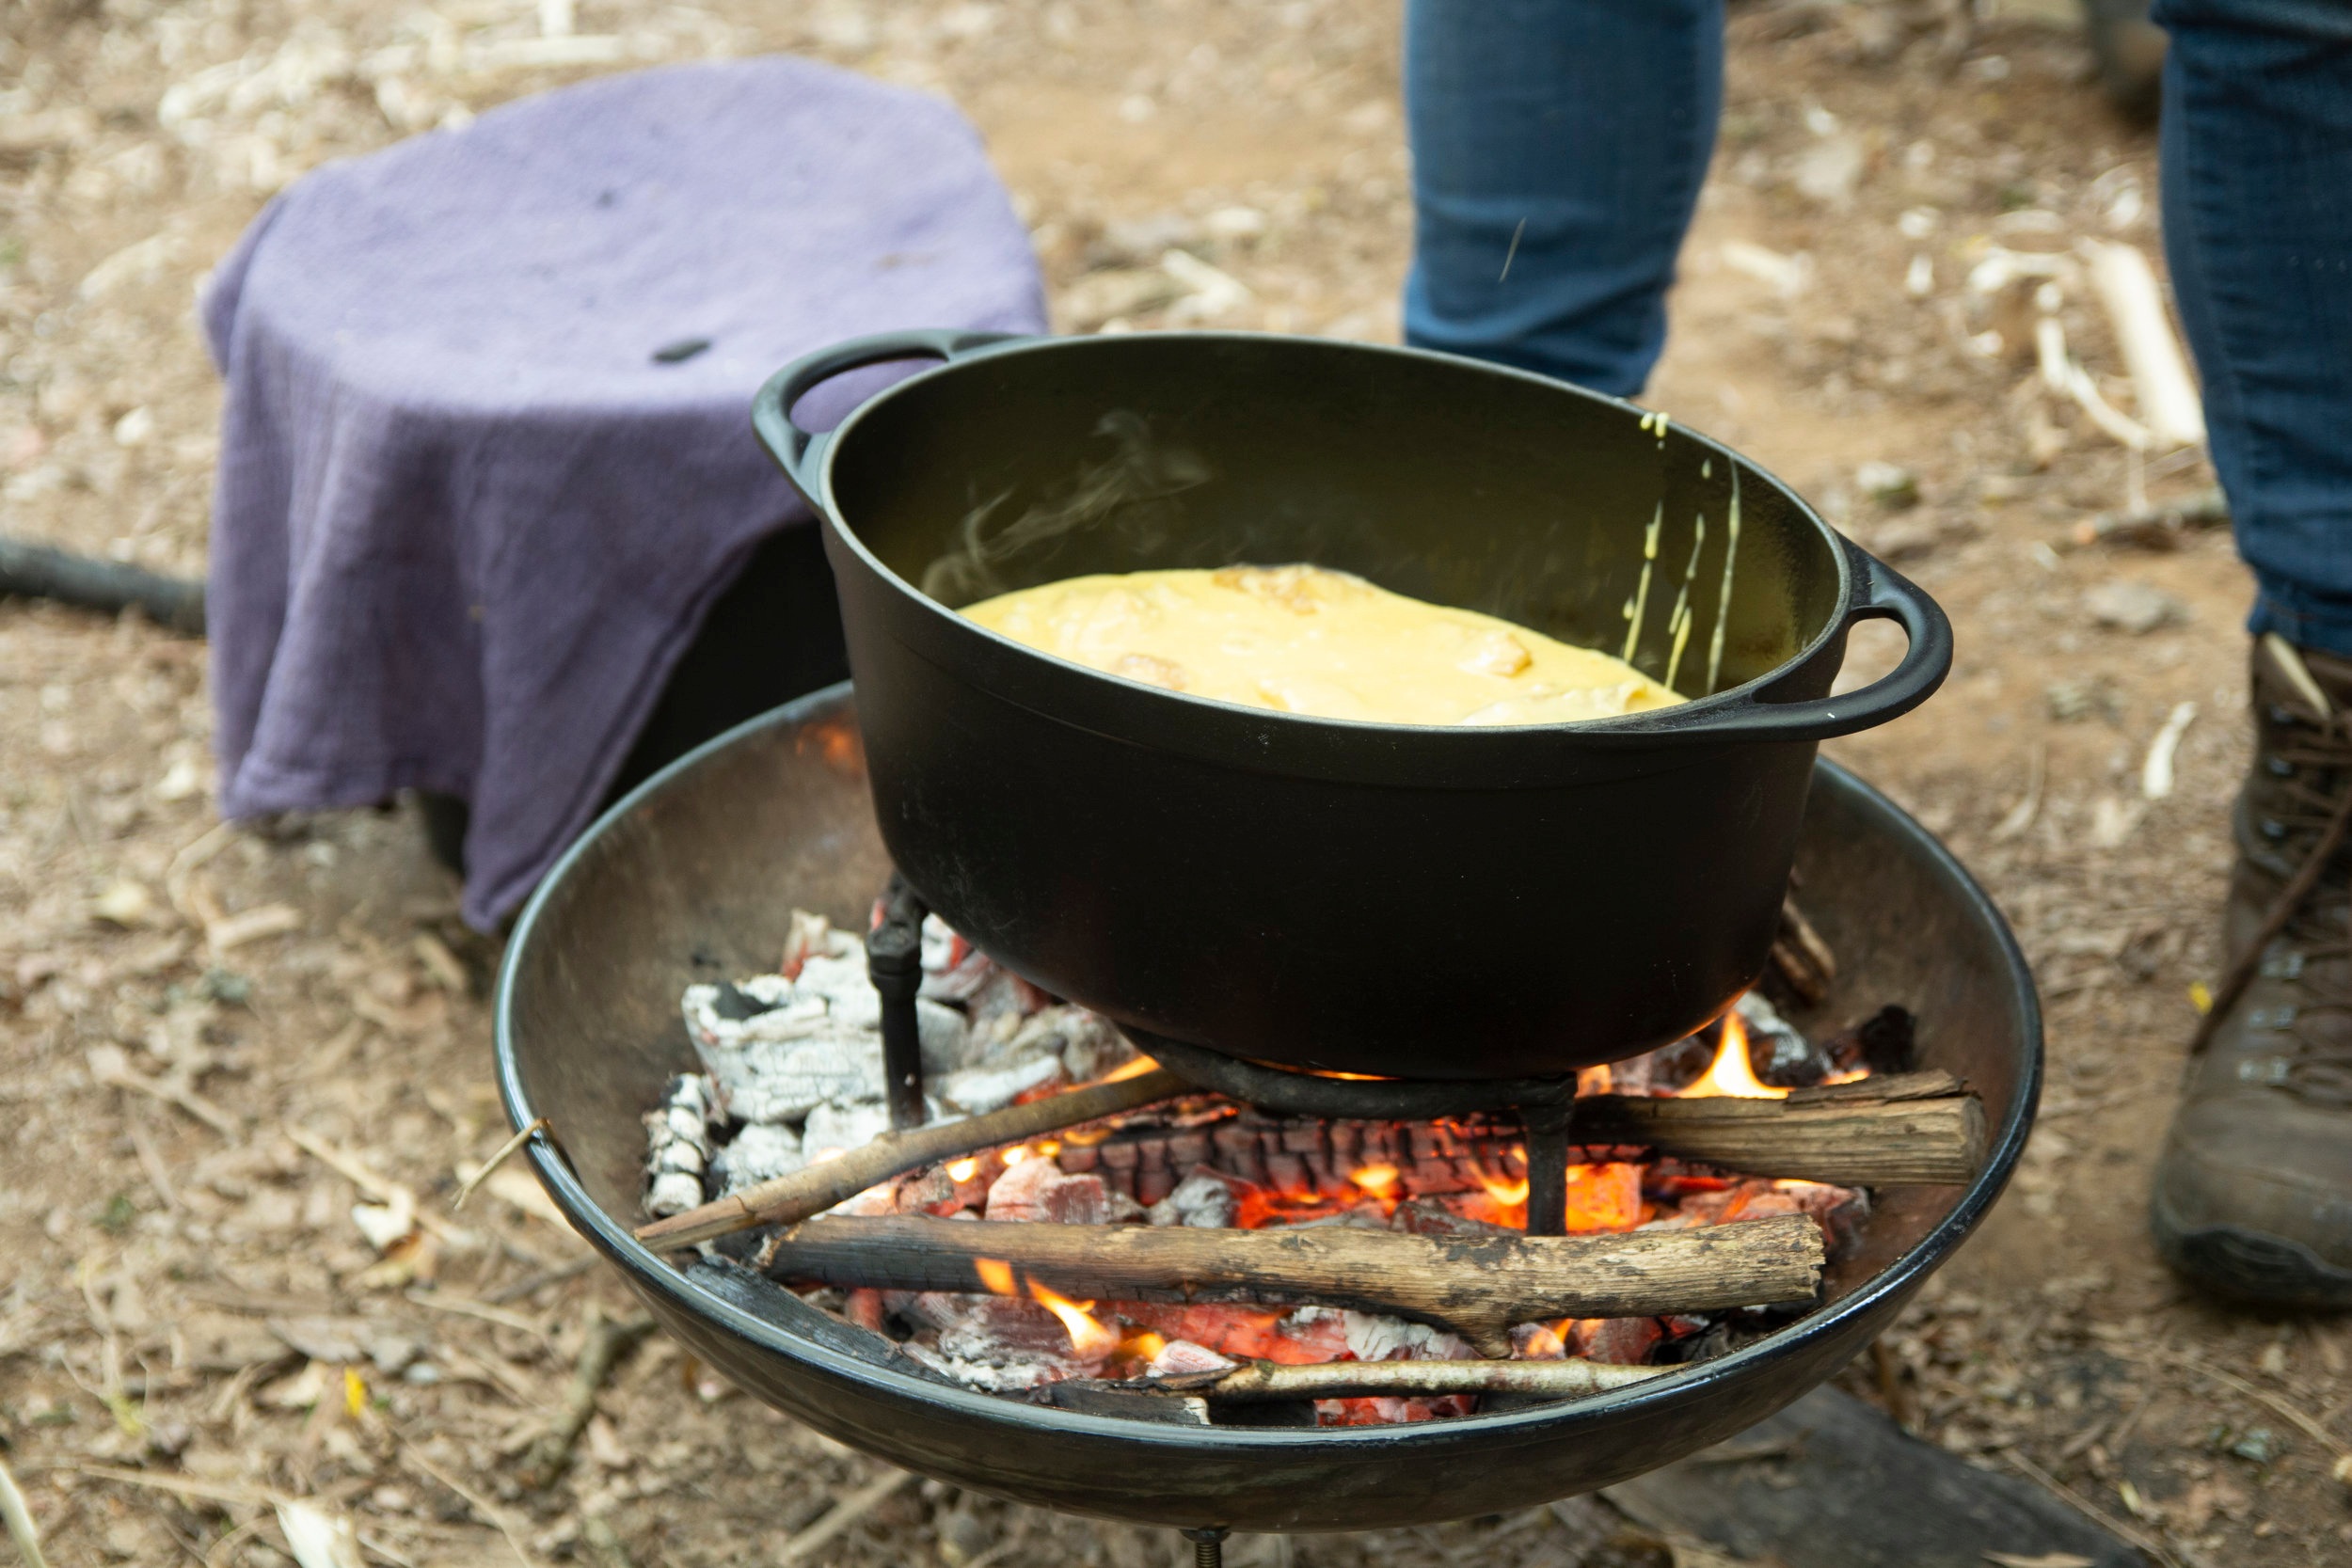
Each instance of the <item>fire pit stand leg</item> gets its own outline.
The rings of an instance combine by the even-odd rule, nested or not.
[[[1194,1544],[1196,1568],[1222,1568],[1222,1544],[1228,1533],[1226,1527],[1210,1527],[1204,1528],[1182,1530],[1183,1535]]]
[[[1562,1236],[1565,1234],[1566,1178],[1570,1105],[1567,1092],[1558,1096],[1528,1100],[1520,1108],[1525,1138],[1528,1183],[1526,1233],[1532,1236]]]
[[[922,1125],[927,1120],[916,999],[922,983],[921,935],[928,910],[902,879],[894,873],[882,900],[882,918],[866,936],[869,976],[882,1002],[881,1022],[889,1114],[893,1129],[901,1131]]]

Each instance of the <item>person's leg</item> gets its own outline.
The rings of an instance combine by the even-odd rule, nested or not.
[[[1723,0],[1409,0],[1406,39],[1406,100],[1414,171],[1417,249],[1405,297],[1406,342],[1513,364],[1621,396],[1639,391],[1663,345],[1666,290],[1713,146],[1722,93]]]
[[[2296,644],[2352,657],[2352,7],[2342,0],[2159,0],[2152,14],[2171,33],[2161,137],[2164,230],[2176,296],[2203,383],[2213,460],[2230,502],[2240,549],[2255,573],[2260,593],[2250,629],[2279,632]]]
[[[2177,300],[2201,373],[2212,455],[2259,592],[2252,617],[2255,757],[2233,816],[2237,852],[2224,920],[2225,969],[2153,1185],[2151,1220],[2164,1257],[2185,1275],[2234,1296],[2272,1305],[2352,1307],[2352,853],[2340,835],[2352,790],[2352,7],[2340,0],[2159,0],[2153,15],[2171,32],[2161,131],[2166,238]]]

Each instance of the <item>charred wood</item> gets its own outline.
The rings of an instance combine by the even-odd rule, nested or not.
[[[1148,1301],[1308,1303],[1392,1313],[1455,1331],[1488,1356],[1508,1356],[1512,1324],[1563,1317],[1621,1318],[1816,1299],[1824,1253],[1821,1229],[1809,1216],[1788,1215],[1705,1228],[1553,1238],[1512,1235],[1440,1238],[1341,1227],[1247,1230],[974,1223],[900,1216],[818,1218],[778,1234],[763,1251],[762,1263],[776,1278],[858,1288],[972,1292],[1015,1289],[1022,1278],[1071,1296]]]

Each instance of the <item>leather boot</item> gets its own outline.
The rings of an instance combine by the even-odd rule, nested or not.
[[[2258,641],[2253,654],[2254,763],[2233,814],[2237,853],[2224,912],[2224,971],[2198,1036],[2187,1085],[2156,1171],[2152,1198],[2152,1227],[2166,1261],[2187,1278],[2239,1300],[2283,1307],[2352,1307],[2352,661],[2296,650],[2274,635]]]

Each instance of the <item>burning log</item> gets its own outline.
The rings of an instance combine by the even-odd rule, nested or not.
[[[1054,1095],[960,1121],[938,1124],[881,1137],[861,1148],[636,1229],[637,1239],[652,1248],[683,1248],[754,1226],[792,1224],[820,1212],[884,1180],[928,1165],[1052,1132],[1187,1092],[1191,1085],[1162,1069]]]
[[[1394,1360],[1334,1362],[1296,1365],[1253,1360],[1235,1368],[1139,1380],[1111,1386],[1157,1389],[1216,1401],[1243,1402],[1375,1397],[1435,1397],[1505,1393],[1551,1399],[1578,1398],[1610,1391],[1672,1372],[1672,1367],[1624,1366],[1583,1360]]]
[[[1063,1295],[1130,1300],[1300,1302],[1391,1313],[1452,1329],[1489,1356],[1508,1357],[1512,1324],[1546,1319],[1636,1317],[1815,1300],[1825,1254],[1821,1229],[1809,1216],[1789,1215],[1700,1229],[1570,1237],[1483,1236],[1440,1238],[1335,1226],[1245,1230],[961,1222],[899,1215],[813,1219],[773,1238],[760,1260],[778,1278],[866,1289],[1014,1293],[1017,1275]]]
[[[1572,1141],[1637,1143],[1664,1154],[1758,1176],[1804,1180],[1844,1186],[1966,1183],[1974,1179],[1983,1161],[1986,1132],[1981,1103],[1944,1072],[1875,1078],[1770,1099],[1716,1096],[1703,1098],[1582,1097],[1574,1103],[1570,1131]]]

